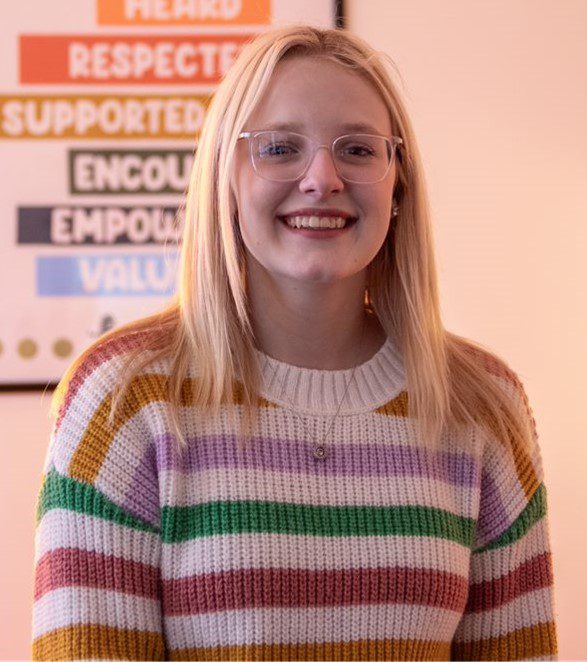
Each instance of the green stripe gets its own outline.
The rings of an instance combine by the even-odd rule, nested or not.
[[[383,507],[353,506],[317,506],[276,502],[238,501],[234,502],[212,502],[194,506],[180,507],[164,507],[162,511],[162,539],[168,543],[176,543],[199,537],[228,534],[251,533],[271,533],[328,536],[377,536],[388,535],[427,536],[450,539],[469,547],[472,545],[475,521],[469,518],[460,517],[441,509],[413,506]]]
[[[547,511],[546,489],[543,483],[537,489],[530,501],[518,517],[513,523],[500,537],[474,552],[479,553],[498,548],[504,547],[515,542],[524,536],[541,518],[545,516]]]
[[[105,496],[91,485],[59,474],[53,467],[47,475],[38,498],[36,518],[38,524],[47,511],[54,509],[63,509],[98,517],[121,525],[130,528],[157,533],[157,529],[151,525],[133,516]]]

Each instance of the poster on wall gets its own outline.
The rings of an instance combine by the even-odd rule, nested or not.
[[[3,13],[0,82],[0,388],[42,388],[56,383],[75,356],[107,330],[164,308],[174,292],[183,200],[199,135],[211,95],[245,42],[272,26],[301,21],[324,27],[334,27],[338,2],[331,0],[68,0],[24,0]]]

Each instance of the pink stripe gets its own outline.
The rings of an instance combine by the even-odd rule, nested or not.
[[[529,592],[552,586],[553,580],[551,555],[548,551],[526,561],[509,573],[496,579],[482,582],[471,586],[467,607],[467,611],[478,613],[487,610],[493,609],[511,601]]]
[[[63,417],[71,402],[87,378],[101,365],[115,356],[123,354],[137,348],[141,343],[144,338],[149,336],[153,332],[142,332],[118,338],[119,337],[108,340],[94,349],[87,355],[76,369],[71,379],[67,385],[67,391],[64,399],[60,407],[55,426],[56,431],[60,427]]]
[[[283,569],[275,568],[238,570],[192,576],[179,579],[163,581],[163,601],[166,615],[184,615],[235,609],[271,607],[319,607],[329,605],[357,605],[371,603],[399,603],[438,607],[457,612],[463,612],[467,599],[468,584],[463,576],[436,570],[392,567],[359,569],[329,570]]]
[[[151,598],[159,598],[160,569],[154,566],[105,554],[72,548],[59,548],[46,554],[39,560],[35,573],[34,597],[35,601],[48,592],[66,586],[80,586],[111,590]]]

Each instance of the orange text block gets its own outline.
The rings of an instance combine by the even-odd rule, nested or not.
[[[205,35],[90,35],[20,35],[20,83],[31,84],[200,84],[214,85],[220,81],[232,64],[242,46],[251,39],[252,35]]]
[[[99,25],[242,25],[267,24],[271,22],[270,0],[192,0],[188,2],[184,0],[97,0],[97,21]]]
[[[0,95],[0,139],[146,139],[163,139],[194,140],[201,130],[210,97],[189,95],[135,95],[131,96],[113,95],[85,95],[81,96],[65,95],[33,95],[16,96]]]

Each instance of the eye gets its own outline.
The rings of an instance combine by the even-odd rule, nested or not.
[[[366,158],[371,157],[375,155],[375,150],[371,147],[364,144],[353,143],[345,145],[339,150],[340,154],[344,157],[357,158]]]
[[[263,132],[257,135],[257,140],[255,146],[255,151],[258,158],[262,160],[282,163],[296,160],[304,151],[305,142],[303,137],[291,132]]]
[[[298,151],[295,145],[282,141],[278,142],[270,142],[259,146],[259,154],[263,157],[279,157],[290,156],[294,154]]]

